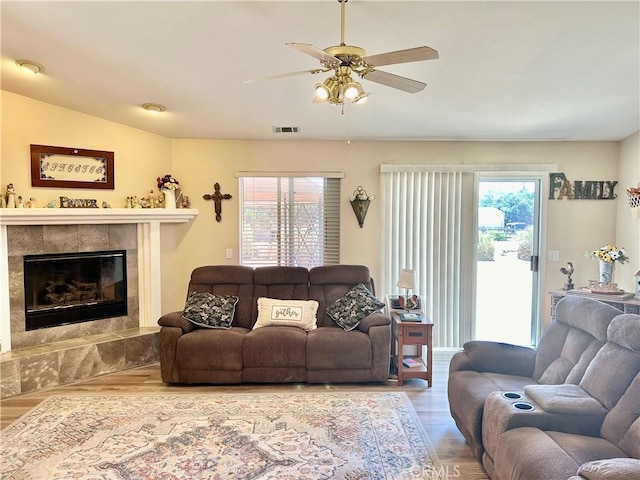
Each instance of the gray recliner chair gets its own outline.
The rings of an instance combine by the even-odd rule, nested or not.
[[[542,337],[537,349],[501,343],[484,341],[472,341],[465,344],[462,351],[455,354],[450,363],[448,386],[448,397],[451,414],[477,459],[481,462],[484,451],[482,440],[482,418],[485,401],[492,392],[521,391],[529,384],[579,384],[592,360],[607,340],[607,329],[613,318],[622,313],[616,308],[586,297],[571,295],[560,300],[556,308],[556,320],[549,325]]]
[[[593,480],[611,479],[640,480],[640,315],[622,314],[613,320],[608,329],[608,340],[590,364],[579,385],[531,385],[524,388],[525,399],[535,408],[529,412],[516,412],[508,402],[500,402],[495,394],[487,401],[484,414],[484,443],[486,451],[482,462],[493,479],[504,480],[588,479]],[[508,430],[500,432],[500,426]]]

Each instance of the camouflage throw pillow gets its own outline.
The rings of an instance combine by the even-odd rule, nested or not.
[[[347,332],[357,327],[362,320],[367,316],[383,308],[385,304],[377,298],[362,284],[358,284],[347,292],[344,296],[337,300],[330,306],[326,309],[326,313],[340,326]]]
[[[230,329],[234,318],[235,308],[238,301],[238,297],[225,295],[216,295],[206,292],[191,292],[188,297],[185,307],[182,313],[183,318],[197,325],[207,328],[213,328]]]

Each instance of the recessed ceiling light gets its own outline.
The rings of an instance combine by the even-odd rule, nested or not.
[[[38,63],[28,60],[21,59],[15,62],[17,66],[23,70],[31,73],[35,75],[35,74],[40,73],[44,71],[44,67]]]
[[[160,113],[165,111],[166,107],[160,104],[154,103],[144,103],[143,105],[142,103],[142,108],[147,111],[153,113]]]

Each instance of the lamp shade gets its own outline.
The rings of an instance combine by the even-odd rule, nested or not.
[[[410,269],[403,269],[400,273],[399,279],[397,283],[398,287],[407,289],[408,290],[415,290],[416,278],[416,274],[414,270]]]

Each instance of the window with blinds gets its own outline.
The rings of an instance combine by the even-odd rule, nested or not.
[[[303,266],[309,268],[316,266],[339,263],[340,197],[340,178],[306,177],[261,177],[240,177],[241,213],[240,264],[254,267],[265,266]]]

